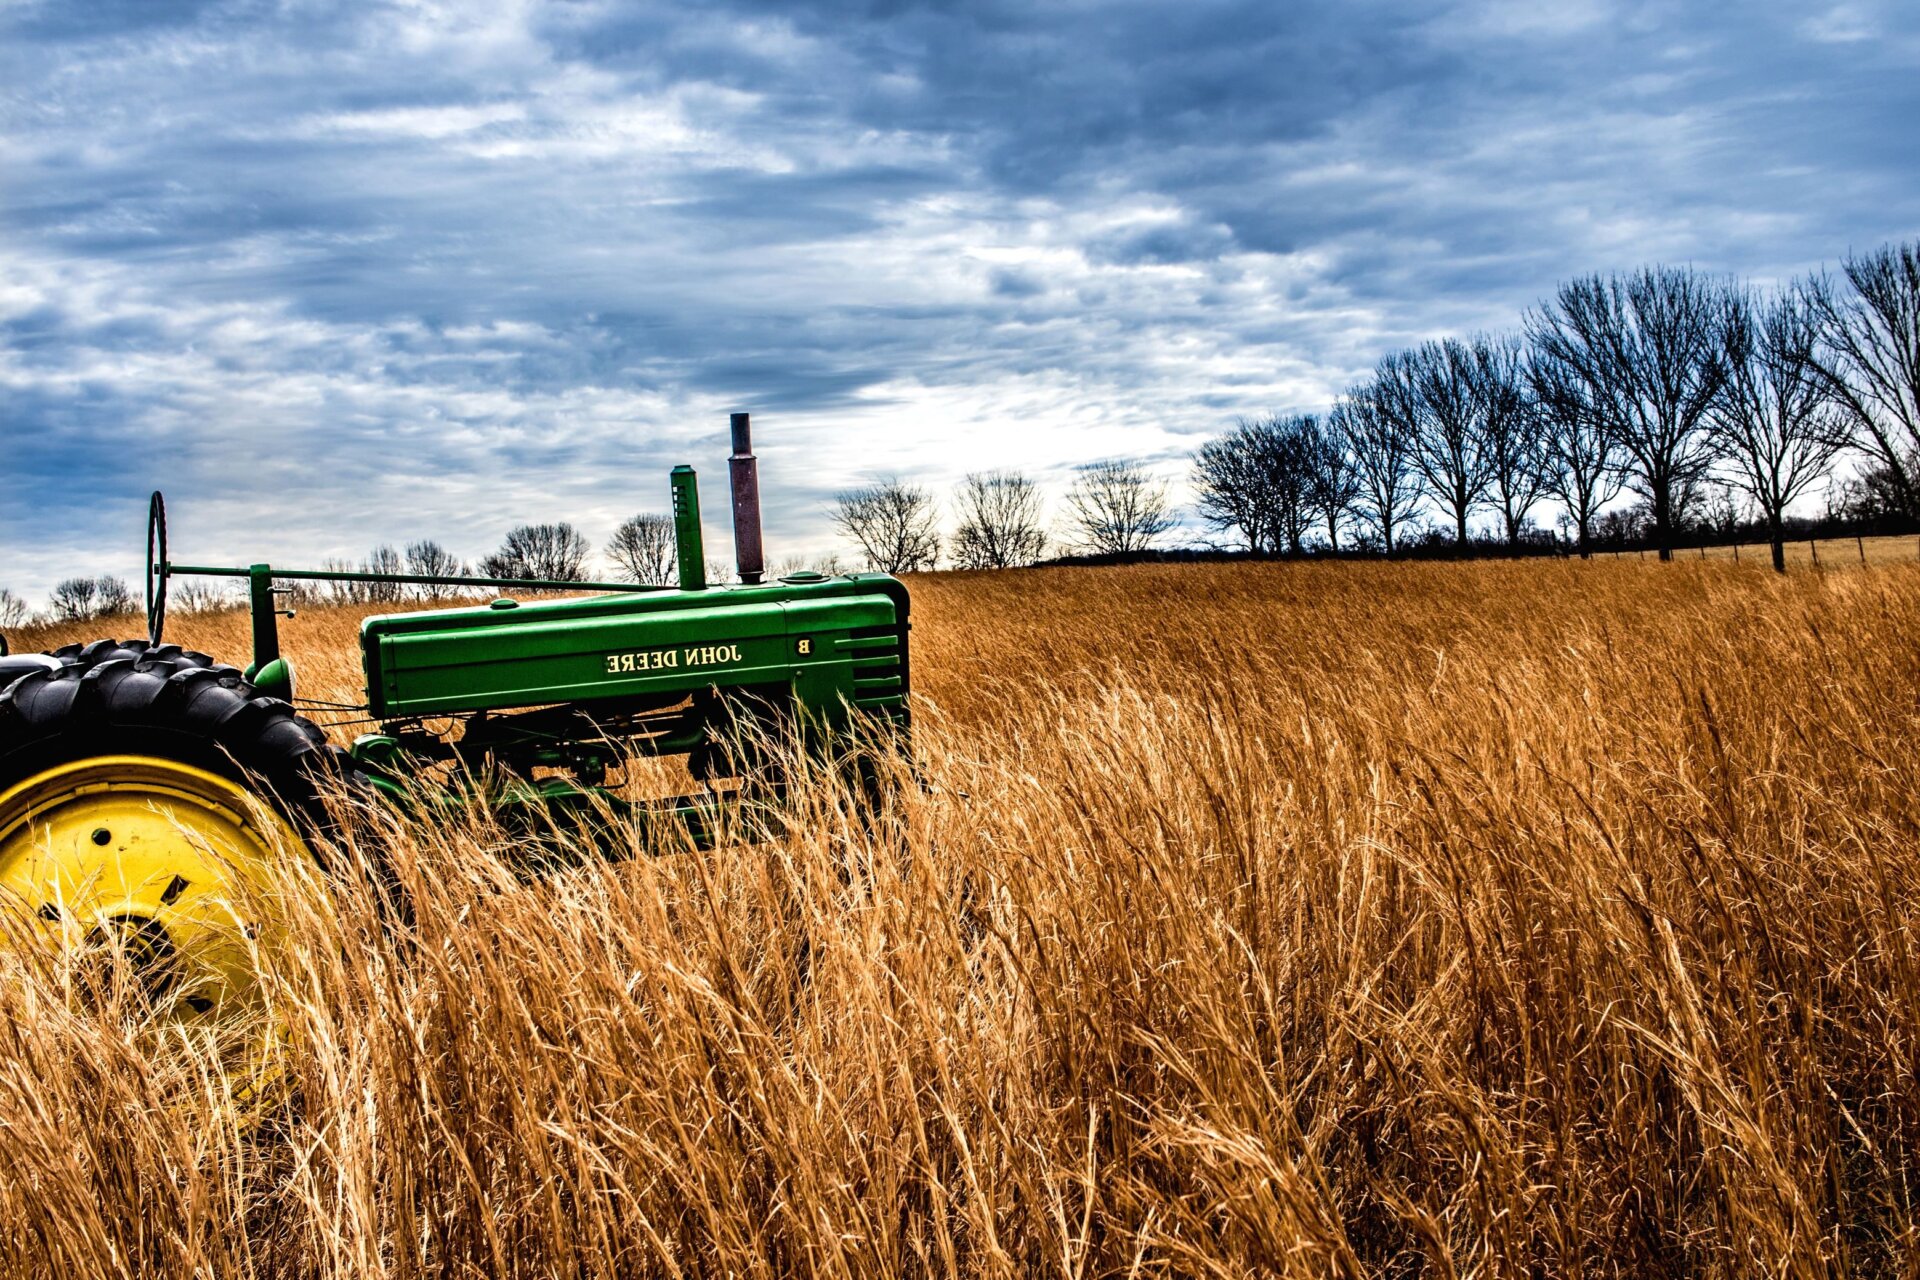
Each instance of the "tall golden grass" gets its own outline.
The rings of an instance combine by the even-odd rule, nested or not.
[[[1760,565],[1622,563],[1215,565],[916,578],[917,750],[928,786],[879,819],[857,815],[823,780],[780,839],[517,878],[514,839],[482,816],[400,827],[390,856],[414,907],[410,928],[384,926],[361,877],[306,891],[295,957],[272,978],[288,1077],[267,1117],[228,1107],[203,1051],[155,1048],[138,1018],[70,1012],[45,957],[0,962],[0,1263],[8,1274],[187,1276],[582,1276],[1911,1275],[1920,1264],[1920,794],[1920,566],[1774,577]],[[355,701],[354,613],[311,613],[286,627],[308,694]],[[241,659],[243,619],[183,619],[177,639]]]

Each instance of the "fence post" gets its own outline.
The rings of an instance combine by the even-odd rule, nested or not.
[[[1866,559],[1864,549],[1864,540],[1862,535],[1856,535],[1856,541],[1858,546],[1860,561],[1864,566]]]
[[[1738,563],[1740,558],[1740,544],[1736,542],[1733,546],[1733,557],[1736,563]]]
[[[1815,566],[1819,565],[1817,546],[1817,539],[1809,538],[1809,544],[1812,557],[1812,561]]]

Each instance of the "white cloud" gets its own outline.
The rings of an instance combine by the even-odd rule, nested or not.
[[[1872,40],[1881,35],[1882,27],[1872,6],[1859,3],[1842,3],[1829,6],[1808,15],[1800,25],[1800,30],[1807,38],[1823,43],[1849,44]]]
[[[493,125],[526,119],[526,107],[519,102],[487,104],[392,108],[312,116],[295,122],[286,134],[293,137],[314,137],[332,135],[363,135],[409,139],[440,140],[481,130]]]

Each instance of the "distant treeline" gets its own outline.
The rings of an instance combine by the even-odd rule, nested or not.
[[[1584,556],[1598,547],[1652,546],[1665,558],[1682,542],[1757,536],[1773,544],[1775,568],[1784,568],[1781,543],[1790,532],[1913,528],[1920,443],[1920,246],[1908,244],[1847,259],[1839,279],[1821,273],[1769,292],[1686,268],[1655,267],[1570,281],[1530,312],[1518,333],[1434,341],[1388,355],[1323,416],[1300,414],[1244,422],[1202,449],[1195,462],[1201,516],[1258,552],[1301,554],[1315,543],[1337,549],[1342,532],[1387,554],[1432,545],[1443,536],[1416,522],[1424,512],[1442,513],[1456,550],[1470,549],[1473,514],[1493,512],[1502,550],[1567,544]],[[1817,520],[1793,520],[1787,510],[1819,489],[1827,507]],[[1559,530],[1540,531],[1530,516],[1545,501],[1560,508]],[[1858,462],[1851,475],[1837,470],[1843,457]]]
[[[1254,555],[1579,554],[1717,542],[1768,541],[1783,572],[1785,538],[1915,531],[1920,519],[1920,245],[1905,244],[1847,258],[1837,277],[1822,272],[1769,291],[1689,268],[1659,267],[1572,279],[1527,314],[1516,332],[1436,340],[1389,354],[1325,411],[1241,420],[1192,459],[1197,515],[1232,546]],[[969,475],[954,498],[960,527],[945,550],[957,568],[1035,563],[1051,544],[1063,562],[1114,560],[1153,551],[1176,524],[1166,485],[1139,462],[1108,460],[1083,467],[1066,497],[1059,537],[1049,540],[1034,483],[1011,471]],[[926,489],[891,479],[840,495],[835,520],[870,565],[895,572],[932,567],[942,559],[937,508]],[[1825,505],[1816,513],[1788,513],[1818,495]],[[1551,528],[1536,522],[1542,509],[1556,513]]]

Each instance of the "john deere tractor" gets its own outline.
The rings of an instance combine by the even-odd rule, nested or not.
[[[38,930],[55,943],[108,955],[181,1022],[215,1021],[249,1000],[262,945],[257,904],[268,859],[290,848],[327,865],[330,791],[342,782],[413,808],[484,802],[533,812],[676,825],[693,841],[708,839],[717,810],[746,783],[777,797],[774,759],[755,745],[779,737],[831,751],[850,736],[903,738],[909,725],[908,591],[892,576],[795,572],[767,581],[761,545],[757,472],[747,414],[733,415],[730,465],[738,583],[707,582],[695,472],[682,465],[670,477],[679,578],[675,586],[183,565],[168,558],[164,501],[154,494],[148,523],[146,638],[75,644],[44,654],[0,655],[0,910],[14,909],[13,931]],[[304,704],[278,636],[284,596],[295,583],[348,580],[496,594],[488,603],[368,616],[360,630],[366,696],[359,705]],[[242,669],[163,640],[169,582],[182,576],[240,579],[250,598],[253,654]],[[682,756],[694,790],[638,803],[614,776],[635,756]],[[361,717],[367,730],[342,748],[299,710]]]

